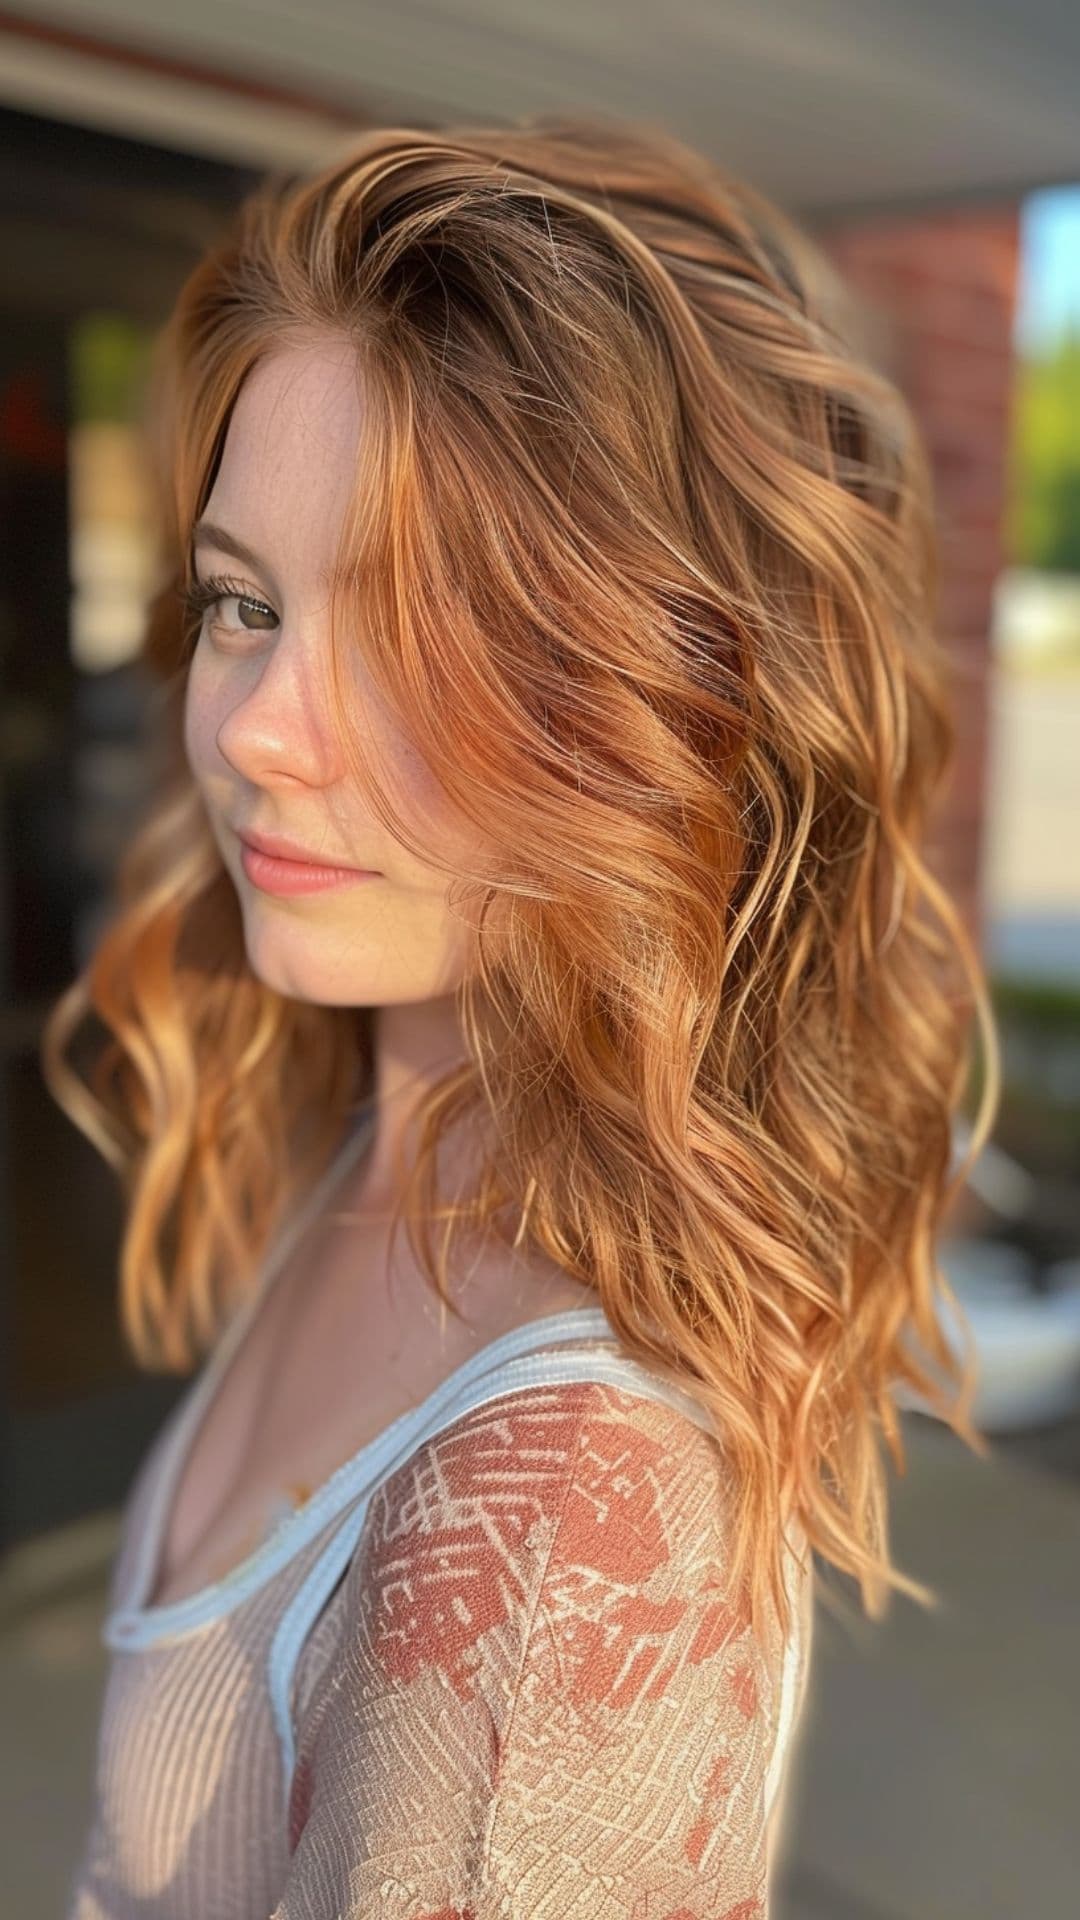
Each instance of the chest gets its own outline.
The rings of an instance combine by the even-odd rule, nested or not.
[[[93,1809],[73,1883],[67,1920],[127,1919],[153,1911],[162,1920],[265,1920],[279,1899],[292,1854],[286,1811],[287,1784],[271,1697],[276,1630],[337,1525],[336,1517],[239,1607],[191,1630],[167,1633],[154,1643],[114,1657],[108,1669],[98,1738]],[[343,1628],[338,1595],[332,1595],[295,1657],[288,1692],[298,1726],[337,1649]]]
[[[476,1255],[467,1277],[456,1276],[452,1294],[466,1325],[441,1306],[401,1235],[392,1249],[386,1225],[318,1221],[304,1234],[281,1265],[229,1363],[218,1379],[184,1459],[164,1526],[152,1600],[155,1605],[171,1604],[223,1578],[256,1549],[283,1513],[303,1505],[332,1474],[425,1397],[484,1344],[515,1325],[582,1303],[582,1289],[552,1268],[512,1261],[504,1248]]]

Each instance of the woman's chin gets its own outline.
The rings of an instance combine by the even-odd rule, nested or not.
[[[321,1005],[365,1005],[372,983],[357,964],[355,950],[351,953],[348,973],[333,965],[333,952],[339,942],[325,930],[286,924],[289,916],[276,914],[273,905],[268,911],[261,906],[244,914],[246,952],[250,969],[262,983],[283,996]]]

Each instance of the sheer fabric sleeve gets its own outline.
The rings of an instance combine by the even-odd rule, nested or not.
[[[764,1655],[725,1582],[725,1549],[734,1497],[717,1443],[676,1410],[602,1383],[523,1389],[465,1415],[423,1446],[376,1493],[345,1580],[343,1640],[302,1718],[290,1806],[290,1866],[274,1920],[625,1920],[764,1920],[767,1889],[765,1782],[776,1734],[777,1646]]]

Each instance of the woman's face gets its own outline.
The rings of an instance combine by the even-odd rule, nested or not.
[[[391,840],[374,816],[336,741],[329,710],[330,567],[353,484],[363,420],[355,357],[344,344],[329,342],[281,349],[257,365],[243,385],[231,418],[220,466],[194,538],[194,569],[201,583],[224,576],[222,597],[206,607],[189,672],[183,725],[186,751],[220,849],[239,895],[249,962],[259,978],[287,996],[332,1005],[381,1005],[433,999],[454,989],[465,965],[467,928],[445,903],[449,876]],[[356,658],[349,662],[356,717],[377,774],[387,774],[398,805],[409,807],[409,824],[446,855],[452,847],[449,811],[429,772],[393,724]],[[368,876],[314,892],[271,891],[240,837],[248,832],[286,838],[326,865],[368,869]]]

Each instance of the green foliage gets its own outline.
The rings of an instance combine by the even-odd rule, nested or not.
[[[1046,355],[1019,359],[1016,369],[1005,534],[1010,564],[1049,571],[1080,573],[1080,331],[1071,328]]]
[[[80,317],[69,337],[69,360],[72,420],[79,424],[103,421],[130,424],[137,418],[147,370],[151,337],[149,331],[119,312],[90,312]]]
[[[991,994],[996,1015],[1024,1020],[1043,1029],[1074,1037],[1080,1034],[1080,982],[1034,980],[996,973],[991,976]]]

